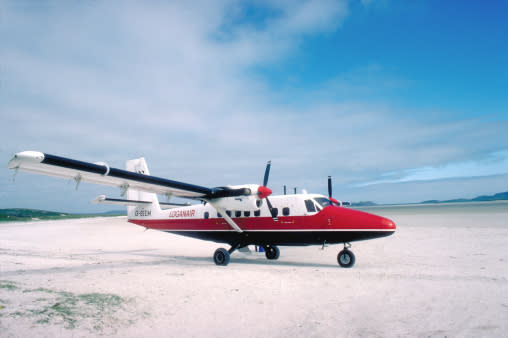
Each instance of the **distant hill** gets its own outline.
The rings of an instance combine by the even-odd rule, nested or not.
[[[54,220],[61,219],[82,218],[94,217],[109,216],[119,216],[127,214],[121,211],[110,211],[102,213],[94,214],[80,214],[66,213],[33,209],[29,209],[15,208],[13,209],[0,209],[0,222],[19,221],[44,220]]]
[[[350,206],[355,207],[373,206],[376,206],[377,204],[371,201],[362,201],[358,202],[351,202]]]
[[[89,214],[78,214],[49,211],[33,209],[14,208],[12,209],[0,209],[0,222],[21,221],[44,220],[70,219],[75,218],[105,217],[112,216],[121,216],[126,215],[125,211],[114,210],[101,213]],[[421,202],[421,204],[450,203],[477,202],[489,201],[508,200],[508,192],[502,192],[491,195],[485,195],[476,197],[472,199],[464,199],[464,198],[448,200],[429,200]],[[359,202],[352,202],[350,206],[355,207],[376,206],[377,204],[371,201],[361,201]]]
[[[476,197],[472,199],[464,199],[464,198],[448,200],[429,200],[421,202],[422,204],[441,203],[450,203],[471,202],[493,201],[504,200],[508,200],[508,192],[501,192],[503,193],[499,193],[492,195],[485,195]]]
[[[449,200],[428,200],[418,203],[414,204],[429,204],[452,203],[457,203],[476,202],[493,201],[508,200],[508,192],[500,192],[502,193],[497,193],[493,195],[484,195],[469,199],[462,198]],[[351,205],[353,207],[360,207],[377,206],[376,202],[368,201],[362,201],[358,202],[352,202]]]

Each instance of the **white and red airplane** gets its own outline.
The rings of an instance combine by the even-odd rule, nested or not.
[[[33,151],[24,151],[14,155],[7,166],[11,169],[75,180],[78,187],[81,181],[122,188],[122,196],[127,195],[125,199],[115,199],[98,196],[93,202],[118,205],[126,205],[128,209],[128,221],[147,228],[231,245],[229,249],[218,248],[212,257],[217,265],[227,265],[230,260],[230,254],[236,250],[252,245],[263,247],[267,258],[273,260],[278,258],[280,253],[277,246],[296,246],[319,245],[343,243],[345,248],[339,252],[337,259],[341,267],[352,267],[355,262],[355,255],[349,250],[351,242],[388,236],[394,233],[396,229],[394,222],[386,218],[356,210],[340,207],[340,202],[332,198],[331,179],[328,180],[329,196],[314,194],[302,194],[271,196],[272,190],[267,187],[270,168],[270,161],[266,167],[263,185],[250,184],[238,186],[225,186],[210,188],[161,178],[150,175],[144,158],[126,161],[126,170],[111,168],[104,162],[90,163]],[[185,198],[193,200],[201,200],[201,204],[179,204],[159,202],[157,194]]]

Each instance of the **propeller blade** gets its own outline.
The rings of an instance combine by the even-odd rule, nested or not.
[[[329,200],[335,205],[339,205],[340,207],[341,203],[340,202],[332,197],[332,180],[331,176],[328,176],[328,188]]]
[[[269,175],[271,165],[271,161],[268,161],[267,164],[263,181],[263,186],[259,186],[258,191],[258,197],[261,199],[265,198],[270,195],[272,194],[272,190],[268,188],[267,187],[267,186]]]
[[[265,187],[267,186],[270,170],[271,165],[271,161],[268,161],[266,166],[264,178],[263,182],[263,186]]]
[[[267,205],[271,215],[275,222],[276,220],[277,222],[277,216],[273,207],[269,199],[268,200],[268,196],[272,194],[272,190],[268,188],[267,187],[271,164],[271,161],[268,161],[266,167],[263,182],[263,186],[258,187],[258,195],[260,199],[266,199]]]

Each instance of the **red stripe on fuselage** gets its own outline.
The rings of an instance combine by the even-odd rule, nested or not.
[[[306,216],[282,216],[278,217],[278,221],[274,221],[271,217],[247,217],[233,218],[236,224],[244,231],[293,231],[310,230],[323,231],[364,230],[395,231],[396,227],[392,221],[386,218],[352,209],[330,206],[325,208],[320,212],[314,215]],[[129,219],[130,222],[149,228],[158,230],[177,231],[228,231],[232,229],[223,218],[211,218],[207,219],[197,218],[189,218],[185,219]]]

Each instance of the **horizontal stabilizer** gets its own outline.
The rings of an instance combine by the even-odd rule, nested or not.
[[[92,203],[99,204],[119,205],[126,206],[136,206],[138,207],[149,206],[153,203],[149,201],[132,200],[107,198],[105,195],[100,195],[92,201]],[[190,203],[180,204],[176,203],[160,202],[159,203],[162,209],[168,209],[190,205]]]
[[[129,200],[125,199],[118,199],[108,198],[104,195],[100,195],[92,201],[92,203],[99,204],[119,205],[126,206],[148,206],[152,204],[152,202],[146,201]]]

